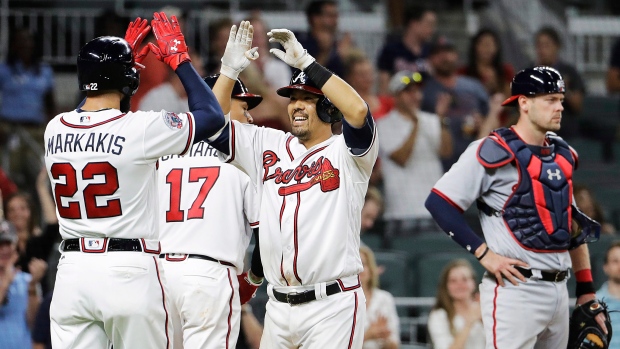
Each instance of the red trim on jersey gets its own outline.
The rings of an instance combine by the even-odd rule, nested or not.
[[[354,293],[355,297],[355,305],[354,309],[353,320],[350,338],[348,349],[351,349],[353,342],[355,332],[356,320],[358,305],[358,297],[357,293]]]
[[[231,295],[229,301],[229,308],[228,325],[228,329],[226,337],[226,349],[230,348],[229,347],[229,339],[231,332],[231,328],[232,326],[231,321],[233,309],[233,304],[232,304],[235,292],[230,273],[230,269],[227,269],[228,273],[229,284],[231,288]]]
[[[297,269],[298,246],[298,215],[300,204],[301,199],[300,196],[301,192],[299,192],[295,195],[297,195],[297,204],[295,209],[294,218],[294,250],[293,269],[295,277],[299,282],[301,284],[303,284],[301,279],[298,274]]]
[[[149,249],[146,247],[146,243],[144,239],[140,239],[143,248],[143,252],[148,253],[155,254],[159,255],[161,251],[161,245],[159,241],[158,243],[158,248],[157,250],[153,250]]]
[[[187,112],[188,120],[189,133],[188,138],[186,145],[184,149],[179,155],[186,155],[186,154],[189,150],[191,148],[194,134],[193,124],[194,124],[193,118],[194,118],[192,114],[189,112]]]
[[[459,211],[460,213],[464,213],[464,211],[460,206],[455,203],[446,195],[442,193],[442,192],[435,188],[434,187],[431,191],[437,194],[438,195]]]
[[[259,226],[259,221],[255,222],[251,222],[249,223],[250,227],[254,228],[255,227]]]
[[[486,168],[498,168],[503,166],[509,163],[515,159],[515,155],[505,142],[498,141],[498,138],[502,138],[495,133],[494,134],[487,137],[487,138],[496,143],[501,147],[509,152],[510,156],[506,159],[502,161],[497,163],[491,164],[481,158],[479,154],[483,144],[487,140],[483,140],[479,145],[477,149],[476,155],[478,162]]]
[[[68,122],[64,120],[64,116],[60,118],[61,123],[66,126],[68,127],[80,129],[87,129],[102,125],[116,120],[121,118],[127,114],[124,113],[119,115],[98,123],[90,125],[75,125]]]
[[[165,259],[166,261],[175,262],[185,261],[188,257],[187,253],[186,255],[185,253],[182,257],[178,257],[172,256],[173,255],[167,253],[166,255],[165,253]]]
[[[159,159],[158,159],[155,164],[156,170],[160,169],[159,168]]]
[[[497,325],[496,313],[497,307],[497,299],[498,295],[499,281],[498,283],[496,279],[496,286],[494,291],[493,308],[492,316],[493,322],[493,344],[495,349],[498,349],[497,344],[497,333],[496,329]]]
[[[105,253],[107,249],[108,238],[103,238],[103,245],[100,249],[96,250],[92,249],[86,249],[84,243],[85,238],[81,237],[83,238],[80,238],[81,248],[83,253]]]
[[[551,215],[547,207],[543,185],[539,180],[542,169],[542,163],[538,157],[532,156],[529,165],[527,166],[527,170],[532,179],[532,188],[534,196],[534,201],[543,225],[548,234],[552,234],[555,230]]]
[[[166,345],[166,349],[169,349],[170,345],[170,340],[168,332],[168,327],[169,319],[168,312],[166,307],[165,294],[164,288],[161,279],[159,269],[156,257],[152,257],[155,264],[156,271],[159,284],[161,289],[162,295],[162,302],[165,314],[166,314],[165,319],[165,323]]]
[[[231,154],[230,155],[229,159],[224,162],[229,163],[233,161],[235,157],[235,128],[234,123],[232,120],[229,122],[230,126],[230,142],[229,149]]]
[[[290,149],[290,142],[292,141],[293,137],[291,136],[287,139],[286,144],[286,149],[289,156],[292,162],[294,159],[294,158]]]
[[[281,258],[280,270],[282,278],[285,280],[287,286],[290,286],[287,279],[286,278],[284,274],[283,267],[283,255]]]
[[[356,285],[349,287],[345,287],[344,284],[341,279],[338,279],[336,280],[339,284],[342,291],[348,291],[356,289],[360,287],[361,285],[359,277],[359,275],[357,276],[358,282]]]

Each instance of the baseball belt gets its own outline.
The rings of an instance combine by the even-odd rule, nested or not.
[[[236,268],[235,265],[229,262],[218,260],[214,258],[205,255],[195,254],[184,254],[185,257],[188,258],[205,260],[221,264],[222,265],[229,266],[235,268]],[[164,258],[168,261],[181,261],[185,260],[185,258],[181,259],[178,259],[178,256],[175,256],[176,259],[170,259],[165,257],[172,255],[170,254],[161,254],[160,253],[159,258]]]
[[[158,253],[157,251],[144,250],[141,239],[104,238],[100,239],[87,239],[94,241],[103,241],[96,246],[100,248],[91,248],[82,246],[82,242],[84,238],[75,238],[73,239],[66,239],[62,241],[60,248],[61,251],[66,252],[80,252],[80,251],[93,253],[112,252],[135,252]]]
[[[557,271],[551,272],[541,271],[541,276],[540,280],[554,282],[559,282],[563,281],[568,278],[569,274],[569,270],[562,271]],[[514,267],[526,278],[530,278],[533,276],[533,272],[529,269],[525,269],[517,266]]]
[[[274,298],[280,302],[285,303],[292,305],[297,305],[310,302],[316,300],[315,290],[310,290],[302,292],[298,292],[286,293],[279,292],[274,289],[273,292]],[[326,295],[328,296],[342,292],[342,290],[337,282],[326,286]]]

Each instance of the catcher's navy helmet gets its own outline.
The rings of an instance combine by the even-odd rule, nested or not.
[[[252,109],[261,103],[264,98],[260,95],[249,93],[249,91],[241,79],[238,78],[235,83],[232,90],[231,97],[245,101],[248,105],[248,110]],[[213,88],[220,75],[219,73],[217,74],[209,75],[203,79],[211,89]]]
[[[503,106],[516,105],[519,96],[524,96],[531,97],[542,94],[565,93],[565,84],[560,73],[556,69],[546,66],[539,66],[532,68],[524,69],[516,74],[511,83],[511,96],[502,103]]]
[[[321,120],[327,123],[334,123],[339,121],[343,118],[342,114],[314,83],[308,78],[304,72],[296,68],[292,76],[289,86],[283,87],[277,90],[277,94],[284,97],[290,97],[291,90],[301,90],[320,96],[319,100],[317,103],[317,114]]]
[[[81,91],[93,91],[116,90],[121,92],[126,96],[132,96],[136,91],[139,85],[139,71],[136,69],[131,47],[124,39],[118,37],[108,36],[102,36],[92,40],[82,47],[77,57],[78,80]]]

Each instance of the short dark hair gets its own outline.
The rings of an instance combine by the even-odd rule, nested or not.
[[[411,23],[409,22],[419,21],[423,18],[426,13],[431,12],[435,12],[427,7],[416,5],[411,5],[406,8],[404,12],[404,16],[403,21],[405,27]]]
[[[620,240],[615,240],[617,241],[612,242],[609,246],[605,253],[604,260],[604,264],[607,264],[608,262],[608,257],[611,250],[615,248],[620,248]]]
[[[541,36],[548,36],[558,47],[562,47],[562,42],[559,34],[557,30],[552,27],[548,26],[544,27],[543,27],[537,31],[536,35],[536,39],[537,39]]]
[[[317,0],[310,2],[306,8],[305,12],[308,22],[311,18],[321,14],[323,10],[324,6],[329,5],[337,6],[337,5],[336,1],[330,0]]]

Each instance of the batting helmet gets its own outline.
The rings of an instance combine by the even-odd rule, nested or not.
[[[339,121],[343,118],[342,114],[314,83],[309,79],[303,71],[296,69],[293,73],[289,86],[283,87],[277,90],[277,94],[284,97],[290,97],[291,90],[302,90],[319,96],[319,100],[316,107],[318,116],[321,120],[327,123],[334,123]]]
[[[546,66],[537,66],[539,67],[530,68],[522,70],[516,74],[511,83],[511,96],[502,103],[503,106],[516,105],[519,96],[524,96],[531,97],[542,94],[565,93],[565,84],[560,73],[556,69]]]
[[[262,102],[263,98],[261,95],[254,94],[250,93],[245,85],[242,80],[238,78],[235,83],[232,90],[231,97],[245,101],[248,105],[248,110],[251,110]],[[213,88],[220,74],[214,74],[204,78],[204,80],[211,89]]]
[[[114,90],[119,91],[126,96],[132,96],[138,88],[140,79],[138,70],[136,69],[131,47],[124,39],[118,37],[108,36],[102,36],[92,40],[82,47],[77,57],[78,80],[81,91],[95,91]]]

